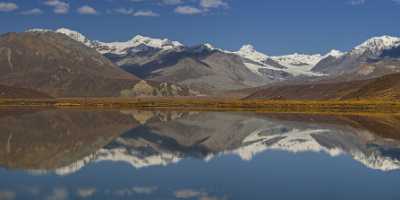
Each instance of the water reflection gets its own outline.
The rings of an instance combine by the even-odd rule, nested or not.
[[[0,164],[3,168],[0,172],[0,199],[73,199],[77,198],[114,199],[125,199],[129,197],[144,199],[245,199],[253,195],[252,199],[265,199],[263,185],[280,188],[293,182],[293,176],[304,182],[318,173],[317,183],[323,181],[334,185],[338,184],[345,191],[339,180],[330,182],[321,178],[328,175],[331,180],[338,178],[357,178],[355,174],[345,175],[345,173],[362,173],[372,180],[385,180],[385,185],[379,182],[381,189],[374,192],[398,197],[400,193],[386,191],[400,182],[398,171],[400,167],[400,115],[344,115],[338,116],[324,115],[275,114],[198,112],[122,111],[36,110],[3,110],[0,114],[0,148]],[[317,194],[309,195],[306,188],[296,190],[285,195],[308,194],[302,197],[316,198],[336,192],[318,185]],[[361,190],[368,183],[361,179],[354,179]],[[332,174],[318,174],[322,166]],[[268,196],[278,195],[279,190],[273,190]],[[374,197],[373,193],[365,196],[366,200]],[[294,174],[287,167],[291,167],[298,174]],[[234,191],[242,187],[242,192]],[[274,173],[282,175],[277,177]]]

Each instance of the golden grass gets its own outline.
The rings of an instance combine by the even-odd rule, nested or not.
[[[122,109],[148,109],[203,110],[208,110],[225,111],[231,110],[248,111],[271,112],[314,113],[326,112],[341,113],[355,112],[358,113],[400,113],[400,102],[396,101],[362,100],[340,101],[336,100],[322,101],[309,101],[287,100],[258,100],[218,99],[204,98],[200,99],[190,98],[140,98],[136,99],[128,98],[62,98],[58,99],[0,99],[0,107],[6,108],[13,107],[39,107],[62,108],[100,108],[105,109],[109,108]]]

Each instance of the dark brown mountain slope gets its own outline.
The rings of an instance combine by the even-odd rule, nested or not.
[[[48,94],[55,97],[63,97],[90,96],[94,97],[109,96],[120,96],[121,90],[132,88],[134,84],[138,82],[138,78],[120,69],[96,51],[85,46],[81,43],[71,39],[63,34],[48,32],[25,32],[23,33],[10,33],[0,36],[0,84],[14,87],[31,89]]]
[[[375,100],[400,100],[400,74],[392,74],[369,80],[354,81],[335,83],[318,83],[298,85],[292,85],[274,86],[259,90],[248,97],[250,99],[267,99],[310,100],[352,100],[356,99]]]
[[[51,98],[49,95],[29,89],[17,88],[8,86],[0,85],[0,98]]]

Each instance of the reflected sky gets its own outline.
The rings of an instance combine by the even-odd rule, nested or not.
[[[126,111],[35,110],[34,110],[11,110],[0,112],[0,199],[197,199],[201,200],[234,199],[394,199],[400,198],[400,192],[396,189],[400,182],[400,117],[396,115],[343,115],[339,116],[323,115],[196,112]]]

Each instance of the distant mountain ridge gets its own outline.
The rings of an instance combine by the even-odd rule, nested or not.
[[[82,34],[76,31],[65,28],[61,28],[54,31],[55,32],[62,33],[94,49],[103,54],[125,55],[135,51],[139,52],[144,50],[142,46],[163,50],[172,50],[174,49],[178,51],[188,47],[177,41],[173,41],[168,39],[160,39],[142,36],[140,35],[135,36],[130,40],[123,42],[110,42],[92,41]],[[245,59],[247,59],[259,63],[264,63],[269,59],[287,67],[293,66],[308,65],[307,69],[308,71],[322,59],[330,55],[336,56],[344,53],[337,50],[333,50],[327,54],[323,56],[319,54],[310,55],[294,53],[296,54],[280,56],[268,56],[260,52],[256,51],[252,45],[245,45],[238,51],[234,52],[213,47],[211,44],[206,43],[201,45],[206,49],[213,51],[218,51],[226,53],[230,53],[238,55]],[[47,29],[29,29],[28,32],[43,31],[52,31]],[[262,65],[259,67],[267,67],[267,65]],[[293,74],[298,76],[298,73]]]
[[[216,51],[238,55],[242,58],[258,64],[260,68],[276,67],[279,70],[286,71],[296,76],[301,74],[310,76],[319,74],[314,73],[323,73],[328,71],[321,69],[321,62],[324,63],[326,59],[332,59],[339,60],[346,56],[361,57],[369,56],[369,58],[378,57],[384,52],[400,46],[400,38],[391,36],[383,35],[385,36],[375,37],[369,39],[357,46],[348,52],[343,52],[334,49],[324,55],[318,54],[309,55],[296,53],[287,55],[277,56],[269,56],[256,50],[251,44],[244,45],[239,51],[234,52],[217,48],[210,44],[206,43],[199,46],[203,47],[203,50]],[[62,33],[98,51],[103,54],[125,55],[131,53],[135,53],[147,51],[148,48],[157,49],[165,51],[171,50],[176,51],[184,51],[184,49],[192,49],[198,47],[196,46],[192,48],[184,45],[180,42],[167,39],[159,39],[138,35],[125,42],[110,42],[92,41],[82,34],[76,31],[65,28],[61,28],[54,31],[55,32]],[[29,29],[28,32],[43,31],[53,31],[46,29]],[[268,60],[282,66],[279,67],[267,65]],[[294,67],[299,67],[298,71],[291,72]],[[254,66],[248,66],[249,69],[254,70]]]
[[[239,51],[235,52],[225,50],[214,47],[208,43],[191,47],[185,46],[179,42],[166,39],[159,39],[141,36],[136,36],[132,39],[125,42],[114,42],[108,43],[97,41],[92,41],[79,32],[64,28],[53,31],[64,34],[75,40],[80,42],[91,48],[95,49],[123,69],[145,80],[168,82],[182,85],[201,92],[205,94],[217,94],[221,91],[232,90],[256,87],[276,82],[299,78],[318,77],[323,75],[311,71],[312,67],[324,56],[318,55],[306,55],[298,54],[275,57],[271,57],[256,51],[252,45],[244,45]],[[27,32],[46,32],[51,30],[39,29],[32,29]]]

